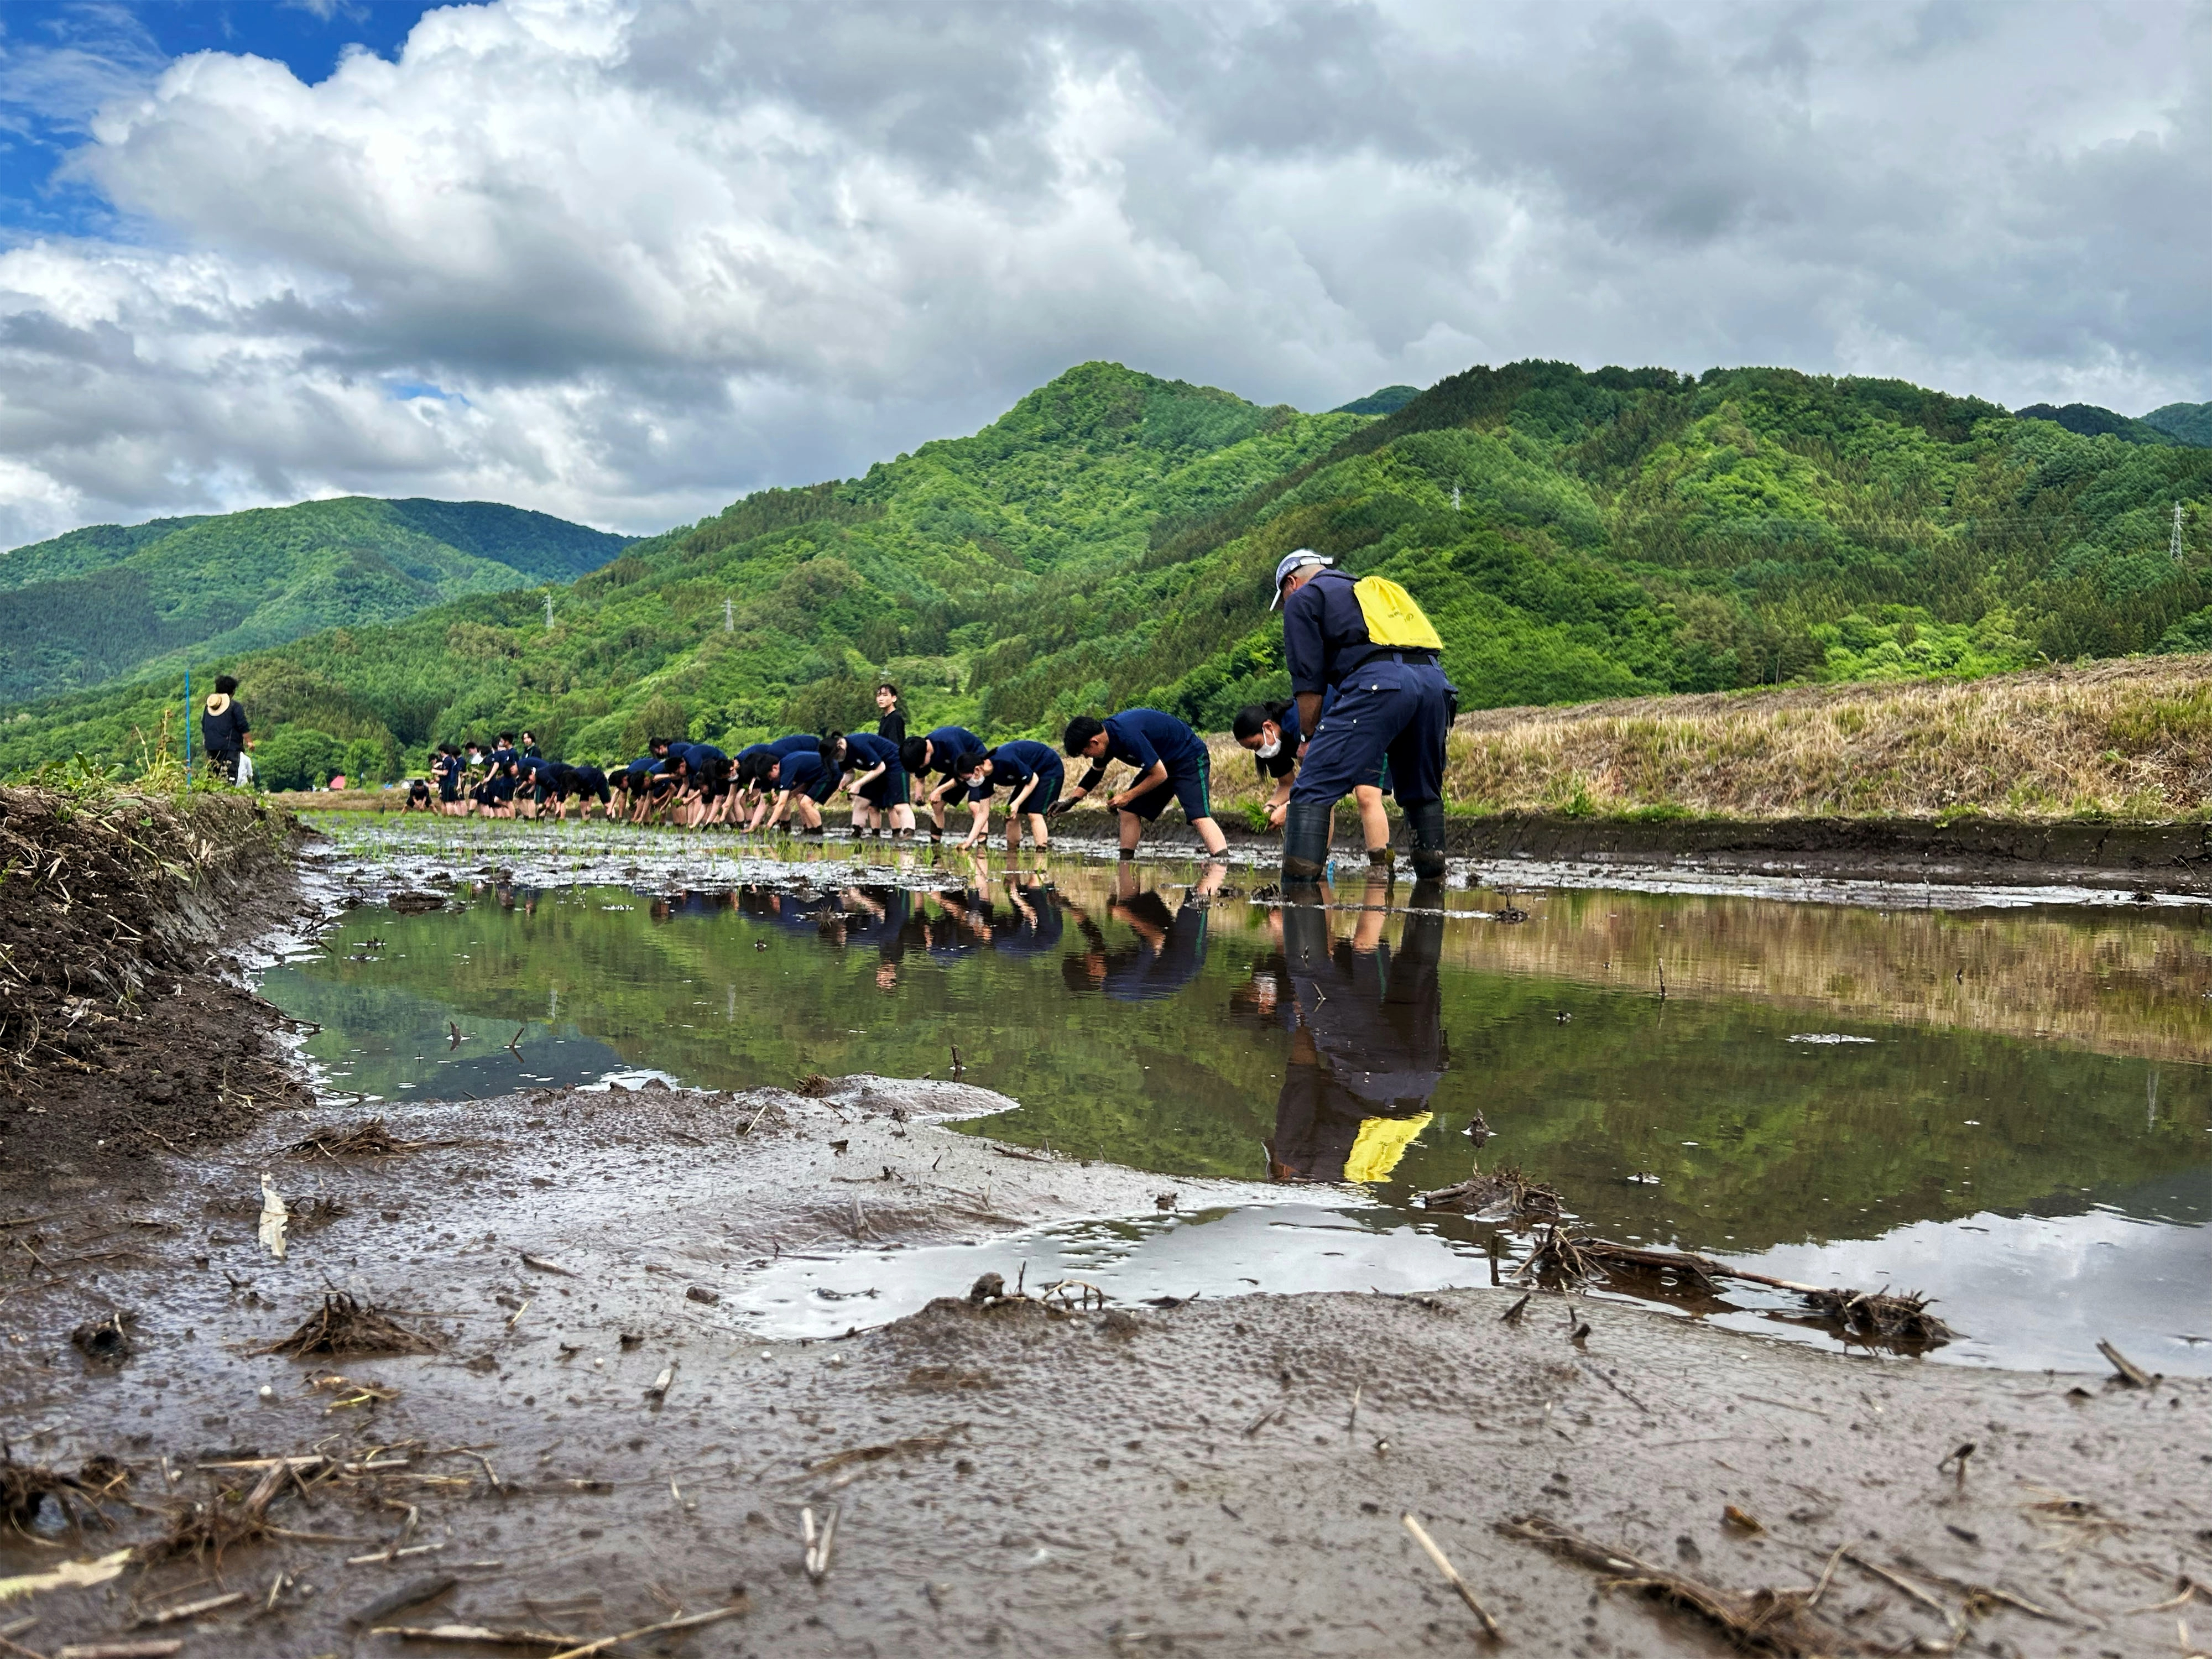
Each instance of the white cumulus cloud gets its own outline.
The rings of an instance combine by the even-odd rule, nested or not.
[[[395,61],[356,52],[313,86],[267,59],[210,52],[163,64],[0,50],[0,108],[92,105],[65,171],[115,210],[104,235],[21,240],[0,249],[0,545],[94,519],[228,507],[339,491],[494,497],[632,531],[696,516],[757,485],[830,477],[983,420],[1068,364],[1099,356],[1306,407],[1522,356],[1698,368],[1743,362],[1908,377],[2008,402],[2081,397],[2129,410],[2212,394],[2212,7],[2199,0],[2070,5],[1297,3],[1297,0],[733,3],[720,0],[497,0],[426,13]]]

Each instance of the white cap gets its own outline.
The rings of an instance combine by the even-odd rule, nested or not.
[[[1273,582],[1275,594],[1270,606],[1271,611],[1279,608],[1282,601],[1282,586],[1286,578],[1297,569],[1310,565],[1333,566],[1334,560],[1320,555],[1310,547],[1294,550],[1282,558],[1276,568]]]

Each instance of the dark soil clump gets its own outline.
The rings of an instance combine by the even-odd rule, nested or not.
[[[239,1132],[273,1104],[304,1102],[306,1091],[258,1042],[277,1018],[267,1004],[214,972],[216,951],[228,938],[258,930],[289,910],[293,894],[289,860],[298,827],[245,794],[145,795],[0,787],[0,1188],[50,1188],[53,1178],[131,1171],[154,1153]]]

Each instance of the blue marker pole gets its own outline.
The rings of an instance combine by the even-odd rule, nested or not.
[[[184,732],[185,781],[190,784],[192,754],[191,738],[192,712],[189,665],[185,670]]]

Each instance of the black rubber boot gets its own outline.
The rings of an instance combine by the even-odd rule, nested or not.
[[[1331,806],[1324,803],[1292,800],[1285,811],[1281,872],[1285,884],[1315,884],[1326,876],[1332,820]]]
[[[1406,815],[1412,844],[1411,860],[1416,880],[1440,879],[1446,872],[1444,846],[1444,808],[1441,799],[1407,809]]]

